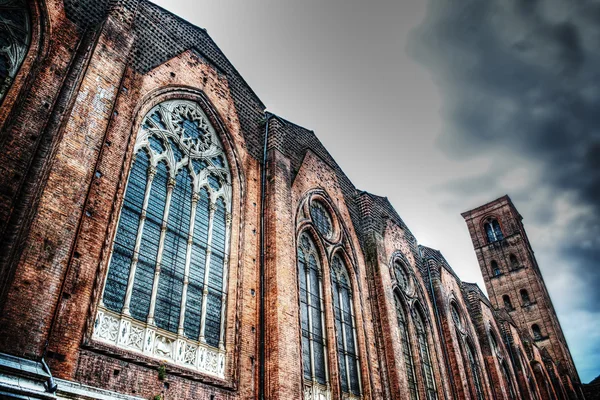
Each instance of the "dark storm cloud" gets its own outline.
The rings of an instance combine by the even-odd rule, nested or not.
[[[535,165],[537,186],[516,189],[510,193],[516,203],[533,199],[531,192],[544,189],[549,196],[536,204],[540,208],[532,219],[535,224],[550,228],[564,217],[565,208],[555,207],[555,199],[568,192],[570,208],[586,210],[560,225],[562,242],[554,244],[561,261],[548,268],[575,268],[579,279],[586,283],[585,302],[580,308],[600,315],[600,148],[600,15],[600,3],[591,1],[525,0],[470,0],[457,3],[444,0],[430,0],[426,20],[411,38],[410,52],[431,70],[444,100],[443,116],[448,125],[443,128],[439,143],[447,154],[457,158],[486,156],[494,161],[493,166],[474,178],[462,178],[441,189],[462,200],[478,191],[491,191],[501,175],[515,167],[515,157],[519,157],[528,165]]]

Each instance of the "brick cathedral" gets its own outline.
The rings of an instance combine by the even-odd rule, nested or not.
[[[265,106],[205,31],[145,0],[0,0],[0,387],[0,397],[26,399],[313,399],[474,399],[582,399],[579,377],[518,212],[507,195],[463,214],[478,258],[489,298],[474,284],[461,281],[439,251],[421,246],[387,199],[357,189],[311,131],[265,111]]]

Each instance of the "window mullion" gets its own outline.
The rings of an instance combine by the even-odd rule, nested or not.
[[[124,303],[122,310],[122,314],[130,316],[129,307],[131,300],[133,288],[141,244],[143,234],[143,230],[146,218],[148,204],[153,180],[157,172],[155,167],[148,167],[148,178],[140,217],[132,261],[130,268],[127,285]]]
[[[178,335],[183,335],[184,331],[185,315],[187,299],[187,293],[189,282],[189,275],[191,260],[191,256],[196,213],[199,196],[197,193],[193,193],[190,216],[190,221],[187,244],[186,251],[186,257],[184,271],[182,293],[178,331]]]
[[[170,206],[172,195],[176,182],[174,178],[169,178],[167,188],[167,192],[165,206],[161,228],[161,232],[160,237],[156,263],[153,284],[151,298],[147,322],[150,326],[154,324],[154,315],[160,274],[162,257],[168,221]]]
[[[214,216],[216,208],[215,203],[211,202],[209,208],[209,223],[207,235],[206,254],[203,287],[201,311],[201,318],[200,335],[199,339],[202,343],[206,343],[205,336],[206,312],[208,292],[208,284],[210,268],[210,262],[212,250],[212,236],[214,221]]]
[[[227,292],[229,256],[229,244],[230,231],[232,220],[231,213],[227,212],[226,215],[225,238],[224,258],[223,269],[223,275],[221,307],[220,328],[219,345],[219,349],[224,350],[224,341],[225,313],[227,296]]]

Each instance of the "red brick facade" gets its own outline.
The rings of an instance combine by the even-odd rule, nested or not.
[[[57,396],[73,384],[139,398],[252,399],[299,399],[305,397],[297,250],[300,235],[306,232],[314,238],[322,271],[322,290],[326,349],[327,397],[350,398],[339,385],[344,374],[338,363],[337,336],[330,271],[333,254],[342,257],[347,266],[353,313],[361,399],[408,399],[412,390],[421,399],[530,399],[571,398],[578,387],[578,379],[563,338],[532,253],[515,209],[507,202],[499,219],[518,235],[504,239],[519,252],[525,268],[499,287],[483,267],[488,253],[477,244],[484,239],[475,213],[468,220],[491,301],[474,285],[461,282],[439,252],[421,246],[387,200],[356,189],[312,132],[266,112],[264,105],[204,31],[144,0],[60,1],[27,0],[32,26],[30,47],[16,78],[0,105],[0,354],[34,362],[46,361],[53,377],[60,379]],[[97,340],[94,333],[136,140],[148,110],[172,98],[196,102],[209,119],[223,145],[231,175],[231,206],[224,330],[225,363],[222,376],[215,376]],[[538,298],[535,317],[504,311],[499,290],[517,290],[516,285],[526,280]],[[314,202],[324,205],[332,220],[332,238],[320,238],[309,209]],[[535,320],[550,339],[537,344],[523,325]],[[398,304],[407,315],[405,337],[398,324]],[[409,383],[411,353],[414,384]],[[454,320],[451,307],[458,311],[459,322]]]

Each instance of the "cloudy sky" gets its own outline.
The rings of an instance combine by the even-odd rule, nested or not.
[[[271,111],[314,131],[357,187],[388,198],[422,244],[441,250],[462,279],[484,285],[465,224],[460,213],[508,193],[521,214],[583,382],[588,382],[600,373],[600,52],[600,3],[582,0],[467,0],[452,2],[445,0],[296,0],[159,0],[155,2],[206,29]]]

